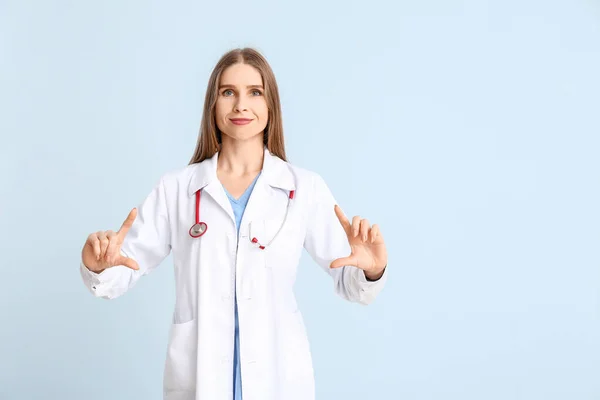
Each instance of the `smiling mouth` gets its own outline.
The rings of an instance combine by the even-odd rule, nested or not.
[[[249,123],[253,120],[252,119],[240,118],[233,118],[229,120],[236,125],[244,125]]]

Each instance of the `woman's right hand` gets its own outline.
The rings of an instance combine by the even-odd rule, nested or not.
[[[108,268],[119,265],[123,265],[137,271],[139,268],[138,264],[134,259],[122,256],[120,251],[124,240],[137,215],[137,210],[135,207],[129,214],[124,222],[118,232],[110,231],[100,231],[90,234],[82,250],[82,261],[87,268],[95,273],[99,273]]]

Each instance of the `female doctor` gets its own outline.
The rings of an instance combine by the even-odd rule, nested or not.
[[[82,251],[81,275],[86,286],[97,298],[114,299],[133,287],[140,278],[153,270],[172,252],[175,272],[176,299],[166,358],[163,383],[165,400],[311,400],[315,397],[312,361],[304,323],[293,293],[296,270],[303,248],[331,276],[336,294],[350,301],[369,304],[381,290],[387,277],[387,253],[382,235],[378,227],[357,216],[348,221],[319,174],[286,163],[281,112],[277,83],[269,64],[257,50],[245,48],[227,52],[215,66],[208,83],[199,138],[189,166],[163,175],[143,202],[131,211],[118,231],[99,231],[88,236]]]

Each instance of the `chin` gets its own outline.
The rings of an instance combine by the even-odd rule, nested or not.
[[[243,129],[237,129],[231,130],[227,133],[224,133],[224,135],[234,140],[239,141],[250,141],[260,139],[262,142],[263,130],[257,133],[253,130],[251,131]]]

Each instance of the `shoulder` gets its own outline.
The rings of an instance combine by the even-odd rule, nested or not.
[[[180,194],[188,191],[191,182],[195,176],[197,180],[198,174],[199,164],[193,164],[182,167],[174,168],[166,171],[159,177],[156,186],[161,188],[166,192],[167,196],[171,195]]]
[[[323,180],[320,174],[315,171],[306,168],[289,162],[285,162],[285,163],[293,174],[296,180],[298,185],[304,186],[308,184],[313,185],[316,181]]]
[[[308,190],[312,195],[313,200],[323,195],[329,195],[330,190],[325,180],[321,174],[315,171],[287,162],[287,164],[295,176],[297,184],[299,190]]]
[[[166,184],[171,184],[179,182],[188,182],[191,178],[196,172],[200,164],[192,164],[186,166],[172,169],[165,172],[160,176],[160,180]]]

